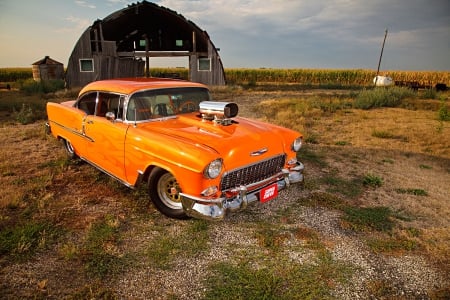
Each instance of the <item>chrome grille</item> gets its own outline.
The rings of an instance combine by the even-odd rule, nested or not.
[[[269,178],[274,175],[278,174],[284,166],[285,162],[285,155],[279,155],[274,157],[270,158],[242,168],[236,169],[226,173],[222,178],[221,183],[221,190],[223,191],[231,189],[240,186],[244,186],[261,181]]]

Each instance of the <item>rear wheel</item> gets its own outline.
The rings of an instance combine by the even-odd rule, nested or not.
[[[148,184],[150,198],[158,210],[165,215],[172,218],[179,219],[184,219],[188,218],[184,211],[182,206],[180,192],[180,188],[176,179],[172,174],[160,168],[155,168],[151,173],[149,177]]]
[[[62,139],[63,144],[66,151],[66,153],[69,159],[73,159],[77,158],[77,156],[74,149],[73,145],[68,140],[64,139]]]

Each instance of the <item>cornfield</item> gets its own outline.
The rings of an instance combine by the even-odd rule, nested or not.
[[[364,86],[373,84],[373,79],[376,75],[376,71],[359,69],[349,70],[305,69],[226,69],[225,71],[227,82],[233,84],[240,84],[273,83],[279,84],[282,83],[293,83],[309,85],[330,85],[353,86]],[[421,85],[435,86],[438,83],[450,84],[450,72],[440,71],[390,71],[379,74],[392,77],[394,81],[414,81]]]
[[[295,84],[319,86],[371,86],[376,73],[374,70],[354,69],[345,70],[321,69],[225,69],[225,77],[228,84],[234,84],[238,85],[243,84]],[[425,86],[434,86],[438,83],[443,83],[450,87],[450,72],[444,71],[386,71],[379,74],[392,77],[394,81],[413,81]],[[18,80],[32,78],[32,73],[31,68],[0,68],[0,82],[13,82]],[[188,79],[188,69],[176,68],[155,68],[151,70],[151,76],[170,75],[176,75],[182,78]]]
[[[0,82],[14,82],[23,79],[28,79],[33,77],[32,70],[31,68],[0,68]]]

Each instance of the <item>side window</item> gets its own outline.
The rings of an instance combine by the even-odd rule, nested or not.
[[[122,119],[123,109],[123,98],[121,95],[109,93],[99,93],[99,98],[97,108],[97,116],[101,116],[103,117],[105,116],[107,112],[113,112],[115,116],[116,119]]]
[[[97,94],[96,92],[92,92],[84,95],[77,101],[76,106],[79,110],[80,109],[87,113],[86,114],[90,115],[94,115],[95,114],[96,102]]]
[[[152,115],[151,106],[152,108],[152,97],[142,97],[134,96],[129,100],[127,110],[127,120],[130,121],[139,121],[151,119]]]

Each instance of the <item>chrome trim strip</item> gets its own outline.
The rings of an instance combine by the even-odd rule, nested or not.
[[[63,125],[57,122],[49,120],[52,124],[56,125],[65,130],[78,136],[88,140],[88,141],[93,142],[95,141],[91,138],[85,135],[85,134],[73,129]]]
[[[135,188],[135,185],[133,185],[121,179],[110,173],[104,169],[100,167],[99,166],[83,157],[80,157],[80,159],[81,159],[97,169],[102,172],[109,176],[118,181],[127,187],[133,189]]]

